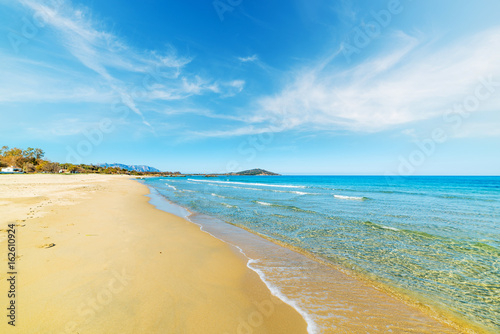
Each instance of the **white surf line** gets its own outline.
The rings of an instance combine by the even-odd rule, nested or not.
[[[251,270],[255,272],[268,288],[270,290],[271,294],[278,298],[296,310],[303,318],[306,321],[308,334],[318,334],[318,329],[316,324],[310,315],[306,312],[294,301],[285,296],[277,286],[268,281],[264,273],[259,269],[252,267],[251,263],[257,263],[259,260],[254,259],[248,256],[242,249],[242,248],[234,244],[214,235],[211,233],[203,229],[203,225],[197,223],[193,221],[187,217],[186,219],[194,224],[198,225],[201,231],[206,233],[219,240],[237,249],[247,260],[246,266]]]
[[[400,229],[388,226],[380,226],[384,229],[386,229],[394,231],[400,231]]]
[[[247,260],[246,266],[251,270],[255,272],[269,289],[273,295],[296,310],[303,318],[306,321],[308,334],[317,334],[318,330],[317,326],[312,317],[299,306],[297,305],[296,301],[291,300],[281,292],[279,288],[268,281],[264,273],[259,269],[252,267],[250,263],[256,263],[258,260],[251,258],[238,246],[221,238],[216,236],[209,232],[203,229],[203,225],[192,221],[189,217],[194,214],[188,209],[173,202],[162,196],[158,196],[162,200],[167,201],[169,205],[178,207],[188,212],[190,216],[179,216],[198,226],[202,232],[206,233],[219,240],[237,249]],[[152,187],[157,195],[162,195],[157,190]],[[163,211],[160,207],[156,207]]]
[[[307,187],[305,186],[283,185],[273,184],[253,183],[244,182],[224,181],[205,180],[189,179],[187,180],[196,182],[215,183],[228,184],[249,185],[260,186],[273,187],[294,188],[300,188],[302,189]]]
[[[364,197],[358,197],[350,196],[338,195],[334,195],[334,198],[340,199],[353,200],[363,200],[366,198]]]
[[[283,294],[279,288],[268,281],[265,275],[261,270],[251,266],[252,263],[257,263],[259,260],[252,259],[247,256],[239,246],[233,245],[234,247],[238,248],[243,255],[249,259],[247,266],[249,268],[258,274],[260,278],[267,286],[273,295],[280,299],[285,303],[289,305],[297,311],[303,318],[306,322],[307,326],[307,330],[309,334],[314,334],[318,333],[318,328],[312,317],[299,306],[296,301],[293,301]],[[227,242],[228,244],[232,243]]]
[[[244,187],[233,186],[220,184],[211,184],[214,186],[229,188],[238,189],[248,190],[259,191],[265,191],[283,193],[291,193],[301,195],[319,195],[316,193],[310,193],[298,191],[283,190],[269,189],[252,188]],[[187,182],[192,184],[196,184],[197,183],[191,181],[187,181]]]
[[[271,294],[278,298],[296,310],[303,318],[306,321],[308,334],[318,334],[318,329],[316,324],[310,315],[301,308],[295,301],[291,300],[281,292],[279,288],[268,281],[264,273],[259,269],[252,267],[251,264],[259,261],[249,257],[242,249],[242,248],[234,244],[214,235],[211,233],[203,229],[203,225],[197,223],[193,221],[187,217],[186,219],[191,222],[199,226],[201,231],[206,233],[219,240],[235,248],[248,260],[246,266],[251,270],[255,272],[268,288],[271,292]]]

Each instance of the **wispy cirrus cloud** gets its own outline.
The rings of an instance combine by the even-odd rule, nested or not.
[[[253,135],[265,133],[272,132],[270,128],[256,127],[252,125],[249,125],[244,127],[240,127],[228,130],[216,130],[200,132],[194,131],[189,133],[194,137],[229,137],[238,136]]]
[[[137,49],[115,34],[94,18],[88,8],[78,7],[66,0],[51,1],[18,0],[24,7],[30,17],[35,13],[44,20],[44,28],[51,33],[36,36],[43,40],[44,48],[14,57],[9,57],[7,52],[0,51],[2,59],[8,59],[8,63],[0,66],[5,79],[0,79],[0,102],[19,102],[78,103],[82,102],[99,103],[110,103],[120,101],[142,118],[143,123],[147,125],[143,111],[150,102],[167,103],[173,100],[188,99],[194,95],[215,94],[221,97],[233,96],[243,90],[244,80],[224,80],[210,78],[193,73],[186,68],[194,61],[192,57],[179,55],[175,48],[169,45],[159,50],[149,50]],[[37,47],[37,43],[31,42],[32,46]]]
[[[90,12],[85,8],[75,8],[69,2],[61,0],[51,4],[32,0],[18,0],[23,5],[42,16],[47,25],[56,30],[60,38],[59,42],[77,59],[85,66],[111,82],[117,79],[109,73],[109,69],[114,69],[132,72],[147,73],[153,67],[157,67],[177,77],[184,66],[191,62],[191,58],[178,56],[172,47],[162,53],[149,50],[136,50],[128,45],[117,36],[106,30],[99,22],[92,20]]]
[[[247,62],[253,62],[258,60],[259,59],[257,55],[255,53],[254,55],[245,57],[238,57],[238,60],[244,63]]]
[[[500,63],[497,59],[500,52],[500,27],[478,33],[458,41],[451,45],[440,46],[436,43],[424,43],[421,39],[399,32],[393,35],[392,43],[393,47],[348,69],[341,69],[332,62],[335,57],[327,57],[317,62],[316,66],[301,70],[293,69],[296,74],[281,91],[273,95],[263,96],[258,99],[246,118],[246,124],[240,128],[200,133],[201,136],[233,136],[243,134],[258,134],[272,126],[282,131],[294,129],[324,130],[329,131],[342,130],[368,132],[375,132],[417,121],[430,119],[441,116],[456,104],[463,102],[464,98],[474,93],[481,78],[500,83]],[[488,100],[482,102],[476,112],[500,107],[500,86]]]

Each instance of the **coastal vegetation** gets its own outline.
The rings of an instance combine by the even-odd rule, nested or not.
[[[273,176],[278,174],[262,169],[254,169],[237,172],[218,174],[183,174],[180,172],[162,172],[155,168],[142,165],[127,165],[115,163],[111,164],[106,163],[100,164],[77,164],[55,162],[45,159],[45,153],[42,149],[29,147],[25,149],[14,147],[2,146],[0,149],[0,168],[9,167],[19,168],[25,173],[84,173],[107,174],[119,174],[143,176],[159,176],[182,177],[189,175],[202,175],[207,177],[226,176]]]
[[[16,148],[18,147],[10,148],[7,146],[0,147],[0,168],[9,167],[19,168],[25,173],[85,173],[108,174],[143,175],[152,175],[157,176],[174,175],[181,174],[178,172],[146,172],[131,170],[119,167],[113,166],[86,164],[81,164],[77,165],[69,163],[60,163],[44,159],[45,153],[42,149],[29,147],[26,149]]]

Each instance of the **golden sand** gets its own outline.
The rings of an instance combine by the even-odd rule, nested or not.
[[[148,203],[147,187],[122,176],[82,175],[0,175],[0,300],[1,310],[0,333],[287,333],[306,333],[306,324],[302,317],[291,307],[272,295],[256,273],[247,268],[245,259],[228,245],[199,229],[198,225],[156,209]],[[15,327],[8,325],[7,306],[12,299],[8,299],[7,232],[8,224],[15,224],[16,260]]]

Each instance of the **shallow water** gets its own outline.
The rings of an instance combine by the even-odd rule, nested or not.
[[[500,177],[415,177],[403,178],[332,176],[281,176],[277,177],[159,178],[148,179],[144,181],[170,200],[200,214],[197,219],[208,215],[254,231],[269,238],[312,254],[331,263],[352,269],[407,294],[427,304],[449,311],[471,323],[479,324],[493,332],[500,331]],[[327,289],[340,294],[338,283],[333,281],[317,267],[303,264],[294,267],[291,252],[284,256],[270,256],[271,251],[259,252],[249,244],[245,252],[255,252],[248,256],[259,261],[251,264],[265,275],[267,280],[283,291],[300,305],[307,305],[307,311],[321,328],[350,323],[356,303],[333,306],[309,297],[307,292],[291,291],[296,287],[315,286],[312,281],[322,285],[334,284]],[[324,300],[336,301],[331,295],[325,295]],[[313,287],[310,293],[318,294]]]

